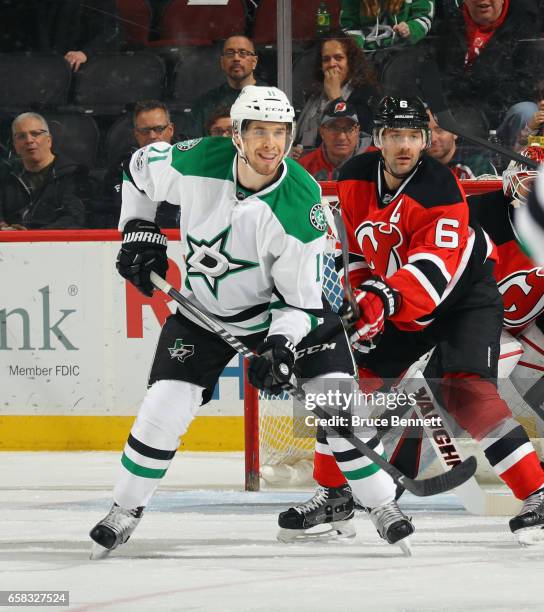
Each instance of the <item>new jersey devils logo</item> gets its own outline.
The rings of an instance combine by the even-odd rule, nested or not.
[[[521,270],[513,273],[498,282],[498,288],[503,297],[504,307],[504,324],[508,327],[518,327],[526,324],[533,319],[544,310],[544,268],[539,267],[528,270]]]
[[[397,249],[403,242],[402,234],[396,225],[390,223],[382,222],[374,223],[367,221],[360,225],[355,232],[355,236],[367,263],[371,269],[382,275],[389,276],[398,270],[402,265],[401,259]]]

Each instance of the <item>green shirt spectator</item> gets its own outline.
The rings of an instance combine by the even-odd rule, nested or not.
[[[371,50],[401,44],[416,44],[430,32],[435,9],[433,0],[388,0],[384,3],[379,0],[342,0],[340,19],[341,28],[356,39],[358,45],[367,50]]]

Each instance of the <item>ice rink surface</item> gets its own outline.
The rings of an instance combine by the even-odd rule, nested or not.
[[[544,610],[544,545],[522,549],[510,533],[505,517],[476,517],[466,514],[453,494],[421,499],[405,495],[401,505],[414,519],[416,532],[412,539],[413,558],[404,557],[398,548],[381,542],[368,518],[359,512],[356,518],[357,537],[349,542],[314,542],[306,544],[280,544],[275,538],[278,512],[309,497],[310,491],[267,491],[246,494],[242,489],[243,465],[242,455],[180,453],[130,542],[103,561],[89,561],[89,529],[110,509],[110,494],[120,453],[0,453],[0,590],[70,590],[70,611],[233,611],[401,611],[405,612],[494,610],[505,611]],[[22,607],[2,609],[30,610]]]

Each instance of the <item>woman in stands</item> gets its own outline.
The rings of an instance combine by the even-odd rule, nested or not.
[[[341,32],[337,35],[331,35],[321,40],[316,54],[315,69],[315,80],[312,94],[306,103],[298,120],[296,143],[305,148],[313,148],[318,146],[320,118],[325,107],[332,99],[348,100],[356,107],[362,134],[371,131],[372,121],[372,112],[368,100],[379,92],[379,85],[372,66],[366,61],[363,53],[354,40]]]

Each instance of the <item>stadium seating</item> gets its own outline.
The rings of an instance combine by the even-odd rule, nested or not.
[[[187,48],[173,70],[171,98],[169,104],[178,111],[191,105],[200,95],[222,83],[225,79],[219,64],[221,49],[220,44],[207,47]]]
[[[152,99],[161,99],[164,91],[166,71],[163,60],[155,54],[147,52],[128,52],[124,53],[102,53],[90,58],[88,62],[76,73],[73,102],[76,106],[89,110],[98,115],[118,115],[129,105],[133,105],[137,100]]]
[[[419,49],[416,47],[412,49],[402,47],[398,49],[391,49],[387,50],[387,59],[384,60],[380,80],[384,93],[388,95],[417,96],[422,96],[419,83],[420,77],[420,72],[422,64],[419,60]]]
[[[105,166],[108,167],[115,163],[133,147],[137,146],[133,133],[132,114],[128,113],[118,118],[110,127],[105,135],[104,148]]]
[[[61,55],[53,54],[13,53],[0,54],[0,108],[3,115],[8,116],[15,115],[26,110],[57,106],[66,104],[70,87],[71,73],[68,62]]]
[[[82,113],[70,113],[44,112],[43,114],[48,123],[53,140],[53,152],[62,153],[72,160],[90,169],[95,167],[97,156],[99,140],[99,131],[97,125],[92,116]]]

